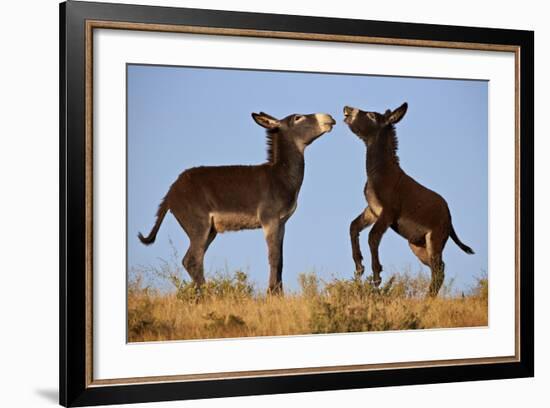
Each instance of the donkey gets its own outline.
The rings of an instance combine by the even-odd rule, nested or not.
[[[355,134],[365,143],[367,152],[366,157],[367,182],[364,188],[364,194],[368,205],[364,211],[351,222],[350,231],[352,254],[356,269],[356,277],[360,277],[364,271],[359,243],[359,233],[368,226],[373,225],[369,233],[368,242],[370,249],[374,285],[378,287],[381,281],[380,273],[382,269],[378,254],[378,249],[382,236],[389,227],[407,240],[411,249],[421,262],[431,268],[431,283],[429,289],[429,296],[436,297],[444,280],[444,263],[442,259],[442,253],[449,236],[466,254],[474,254],[473,250],[461,242],[453,227],[449,208],[444,198],[420,184],[404,172],[400,166],[397,154],[398,142],[395,131],[395,126],[405,115],[408,105],[405,103],[393,111],[388,110],[383,114],[375,112],[367,112],[348,106],[344,107],[344,121]]]
[[[199,287],[205,282],[203,262],[205,253],[218,233],[262,228],[267,242],[270,271],[268,293],[282,294],[283,242],[286,222],[296,210],[298,195],[303,181],[305,165],[304,152],[306,147],[323,134],[332,130],[335,121],[329,114],[292,114],[281,120],[262,112],[251,114],[256,123],[267,130],[268,161],[262,165],[239,166],[196,167],[184,171],[171,186],[159,206],[154,226],[146,238],[140,232],[138,236],[142,244],[149,245],[153,243],[166,213],[170,210],[190,239],[190,245],[182,261],[184,267]]]

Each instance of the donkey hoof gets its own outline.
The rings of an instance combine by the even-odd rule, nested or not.
[[[355,278],[360,278],[363,274],[365,269],[362,265],[358,267],[357,266],[354,274]]]
[[[378,278],[373,278],[373,283],[374,287],[378,288],[380,285],[382,280],[379,276]]]

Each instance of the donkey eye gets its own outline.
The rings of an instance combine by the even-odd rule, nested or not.
[[[294,120],[295,123],[297,123],[303,120],[304,118],[305,120],[305,116],[301,115],[295,115]]]
[[[367,112],[367,116],[370,120],[374,121],[376,120],[375,115],[371,112]]]

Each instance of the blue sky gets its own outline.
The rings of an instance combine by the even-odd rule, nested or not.
[[[456,288],[467,289],[483,271],[488,271],[488,82],[458,80],[239,70],[133,65],[128,65],[128,175],[128,267],[159,266],[162,259],[169,260],[173,252],[168,240],[173,242],[181,259],[188,247],[188,238],[171,214],[167,215],[153,245],[146,247],[137,240],[138,231],[148,234],[153,224],[158,204],[178,175],[187,168],[202,165],[259,164],[266,159],[265,131],[251,120],[251,112],[263,111],[279,118],[289,114],[322,112],[331,114],[337,121],[335,128],[306,149],[306,170],[297,210],[287,224],[284,245],[284,263],[283,280],[285,288],[296,289],[298,273],[315,271],[322,279],[351,278],[354,270],[349,239],[349,224],[366,206],[363,190],[365,180],[365,147],[343,122],[342,109],[344,105],[382,112],[408,101],[408,113],[397,126],[401,167],[419,182],[442,195],[449,204],[455,229],[462,241],[474,249],[475,255],[466,255],[450,239],[445,249],[446,279],[454,278]],[[268,276],[267,250],[262,230],[220,233],[205,255],[206,274],[227,270],[244,269],[259,288],[266,288]],[[396,271],[426,269],[412,254],[405,240],[389,229],[380,245],[380,259],[384,267],[383,278]],[[361,236],[366,274],[370,274],[370,257],[365,230]],[[163,287],[163,281],[152,282]]]

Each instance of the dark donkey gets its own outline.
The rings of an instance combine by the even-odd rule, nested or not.
[[[233,231],[262,228],[268,245],[270,271],[269,292],[282,293],[283,240],[286,222],[296,209],[298,195],[303,181],[305,164],[304,151],[307,146],[323,134],[330,131],[335,123],[333,118],[326,114],[291,115],[281,120],[263,113],[252,115],[257,124],[267,129],[268,153],[268,162],[260,165],[244,166],[195,167],[184,171],[172,185],[159,206],[156,221],[149,235],[145,238],[140,232],[139,239],[146,245],[153,243],[165,215],[169,209],[190,238],[190,246],[183,259],[183,265],[198,286],[204,283],[203,261],[205,253],[218,232]]]
[[[362,230],[373,224],[368,240],[370,249],[374,284],[378,286],[381,281],[380,273],[382,269],[378,255],[378,248],[383,235],[389,227],[407,240],[411,249],[421,262],[430,267],[432,276],[429,292],[429,296],[437,296],[444,279],[444,263],[442,259],[442,253],[449,236],[465,253],[474,254],[473,250],[460,241],[453,227],[448,206],[443,197],[418,183],[401,169],[397,152],[398,143],[394,125],[402,119],[407,110],[407,102],[394,111],[388,110],[383,114],[362,111],[351,107],[344,107],[345,121],[351,130],[365,143],[367,150],[366,160],[367,180],[364,191],[368,207],[350,224],[350,232],[353,258],[356,266],[356,276],[361,276],[364,270],[359,242],[359,235]]]

